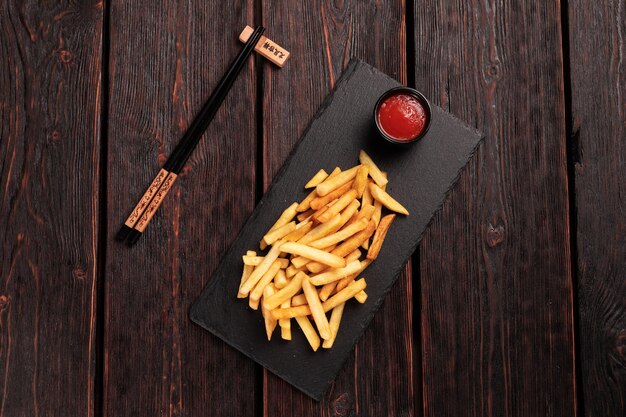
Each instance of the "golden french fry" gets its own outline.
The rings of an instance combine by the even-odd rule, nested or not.
[[[331,348],[335,340],[337,335],[345,304],[346,303],[342,303],[333,308],[329,322],[330,328],[331,328],[332,336],[330,339],[326,340],[322,343],[322,348]]]
[[[263,237],[263,241],[268,245],[272,245],[276,241],[283,238],[288,234],[295,230],[296,230],[296,225],[295,220],[291,222],[286,224],[278,228],[273,231],[268,233]]]
[[[338,281],[335,281],[324,285],[319,292],[319,297],[322,302],[327,300],[333,292],[335,289]]]
[[[299,292],[302,287],[302,280],[308,276],[302,272],[298,272],[292,279],[285,287],[281,289],[271,296],[264,300],[264,306],[269,310],[274,310],[281,304],[288,299],[289,299]]]
[[[279,269],[274,278],[274,285],[277,289],[281,289],[285,287],[288,283],[289,281],[286,276],[285,270],[283,269]]]
[[[298,294],[300,295],[293,296],[291,299],[291,307],[299,306],[308,304],[307,303],[306,298],[304,294]]]
[[[351,181],[331,192],[325,196],[321,197],[317,197],[313,199],[310,203],[310,207],[317,210],[331,202],[336,199],[339,198],[347,192],[353,187],[353,181]]]
[[[357,192],[357,197],[362,198],[364,192],[367,185],[369,166],[367,165],[361,165],[357,171],[354,182],[353,187]]]
[[[366,259],[362,261],[361,262],[361,266],[360,270],[353,274],[337,282],[337,284],[336,291],[340,291],[346,287],[360,274],[374,261]]]
[[[329,206],[324,206],[315,212],[311,217],[311,219],[315,222],[320,223],[319,221],[319,217],[325,212],[328,210]]]
[[[279,218],[274,224],[268,231],[267,234],[279,228],[292,221],[297,214],[296,209],[299,203],[295,202],[287,208],[280,216]],[[268,246],[262,239],[259,247],[263,250]]]
[[[294,267],[294,268],[299,269],[303,267],[312,261],[308,258],[303,256],[300,256],[292,258],[291,262]]]
[[[312,242],[321,238],[331,233],[333,229],[340,224],[341,220],[341,216],[337,215],[332,219],[325,223],[319,225],[311,230],[300,239],[299,238],[298,243],[305,244]]]
[[[326,179],[329,175],[324,169],[320,169],[307,183],[304,188],[307,189],[315,187]]]
[[[306,211],[298,214],[296,217],[299,222],[303,222],[309,220],[315,212],[315,210],[314,209],[310,209]]]
[[[337,281],[350,275],[356,273],[360,270],[361,264],[359,260],[354,260],[346,265],[346,267],[342,268],[336,268],[329,271],[311,277],[310,279],[312,284],[317,285],[324,285],[333,282]]]
[[[293,265],[289,265],[286,270],[286,277],[289,278],[290,278],[297,274],[297,272],[300,272],[300,270],[296,267]]]
[[[282,319],[278,321],[279,325],[281,328],[281,338],[285,340],[291,340],[291,320],[287,318],[288,319]],[[287,300],[281,304],[281,308],[289,308],[290,306],[290,300]]]
[[[336,244],[347,239],[366,228],[369,222],[370,221],[364,218],[347,227],[338,232],[332,234],[320,239],[310,243],[309,245],[312,247],[319,248],[327,247],[331,245]]]
[[[330,254],[342,257],[347,255],[356,249],[374,233],[376,227],[373,221],[369,221],[369,222],[365,229],[346,240],[332,251]],[[317,262],[311,262],[306,265],[309,271],[316,274],[320,272],[325,268],[324,264]]]
[[[409,213],[407,209],[398,202],[391,197],[388,193],[381,188],[375,184],[370,184],[369,187],[371,193],[374,199],[380,202],[384,206],[390,210],[398,213],[408,215]]]
[[[367,300],[368,296],[366,292],[365,291],[361,291],[354,296],[354,297],[359,303],[363,304]]]
[[[313,317],[315,324],[322,339],[328,339],[331,337],[330,326],[321,304],[318,293],[312,283],[311,283],[308,278],[303,280],[302,287]]]
[[[318,217],[318,220],[323,223],[327,222],[329,220],[333,217],[338,214],[349,205],[352,201],[356,201],[356,190],[350,190],[333,203],[329,208]]]
[[[366,187],[363,193],[361,200],[362,207],[366,206],[367,205],[373,205],[373,199],[369,190],[369,184],[372,182],[368,179]]]
[[[333,229],[332,233],[339,230],[351,220],[352,220],[360,205],[359,200],[353,200],[341,213],[341,218],[339,223],[336,228]]]
[[[265,287],[272,282],[277,273],[280,269],[280,262],[274,261],[270,267],[267,271],[258,282],[254,288],[250,293],[250,298],[254,300],[259,300],[264,293]]]
[[[283,243],[282,241],[278,241],[272,245],[271,249],[264,258],[262,262],[257,266],[248,278],[241,287],[240,292],[244,295],[248,295],[249,293],[268,270],[276,259],[277,259],[280,253],[280,248]]]
[[[346,264],[345,260],[340,256],[296,242],[286,242],[281,244],[280,249],[281,252],[290,253],[296,255],[303,256],[314,261],[322,263],[322,264],[337,268],[343,268]],[[353,247],[348,253],[355,249]],[[338,249],[336,247],[333,252]]]
[[[308,318],[303,316],[299,316],[301,317],[296,317],[296,320],[299,325],[312,348],[315,352],[319,347],[320,343],[320,339]]]
[[[335,176],[335,177],[328,179],[320,184],[316,188],[318,196],[324,196],[348,182],[353,180],[360,165],[354,167],[340,173]]]
[[[310,231],[314,224],[310,221],[308,221],[304,223],[300,223],[298,226],[303,225],[300,227],[296,227],[296,229],[292,231],[292,232],[285,236],[283,240],[288,241],[297,241]]]
[[[361,280],[355,281],[350,284],[345,288],[334,295],[326,301],[322,305],[325,312],[329,311],[338,305],[343,303],[348,300],[352,298],[357,294],[366,288],[366,281],[362,278]]]
[[[369,169],[369,175],[374,181],[377,184],[381,187],[388,183],[387,179],[369,156],[364,150],[361,150],[359,154],[359,160],[363,165],[367,165]]]
[[[271,339],[272,334],[275,329],[277,324],[277,320],[266,310],[262,306],[262,314],[264,318],[267,337],[269,342]],[[264,288],[263,298],[268,297],[274,294],[274,290],[271,284]]]
[[[368,259],[373,260],[377,258],[379,253],[388,230],[390,226],[396,215],[395,214],[391,214],[382,218],[376,230],[374,235],[366,257]]]
[[[241,258],[243,259],[244,265],[257,266],[263,261],[264,257],[262,256],[257,256],[245,255]],[[287,267],[289,263],[289,260],[284,258],[278,258],[277,261],[281,263],[281,268],[283,269]]]
[[[311,208],[310,204],[317,196],[316,190],[314,190],[308,194],[298,205],[295,210],[300,213],[305,212]]]
[[[239,288],[240,288],[250,275],[254,269],[254,266],[244,264],[244,266]],[[243,294],[239,291],[238,290],[237,298],[245,298],[246,296],[247,295]]]
[[[260,300],[259,299],[255,299],[249,298],[249,307],[254,310],[257,310],[259,305]]]

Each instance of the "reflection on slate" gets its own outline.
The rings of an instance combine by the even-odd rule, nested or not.
[[[475,151],[483,136],[434,105],[430,131],[420,142],[406,146],[391,145],[378,138],[373,119],[373,110],[376,100],[387,89],[398,86],[397,82],[361,61],[352,60],[337,84],[335,92],[326,100],[239,235],[226,254],[201,295],[191,307],[190,319],[318,401],[333,380],[396,280],[403,266],[414,251],[426,227],[443,202],[446,194],[456,181],[463,167]],[[409,210],[410,216],[397,216],[389,231],[379,257],[362,275],[367,279],[369,297],[364,305],[351,300],[346,306],[337,338],[331,350],[321,348],[313,352],[296,322],[292,321],[293,341],[282,341],[278,330],[269,343],[266,338],[263,320],[259,311],[250,310],[247,300],[238,300],[236,296],[242,269],[242,255],[248,250],[256,250],[262,237],[285,208],[293,202],[301,200],[307,195],[302,186],[322,167],[329,173],[336,166],[346,169],[358,163],[358,151],[364,148],[390,179],[388,191]]]

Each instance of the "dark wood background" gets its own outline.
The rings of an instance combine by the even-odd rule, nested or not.
[[[0,10],[0,417],[27,416],[350,416],[623,416],[626,412],[626,46],[626,6],[622,0],[563,0],[506,2],[502,0],[350,1],[247,0],[238,2],[81,0],[72,2],[4,0]],[[351,56],[360,58],[400,81],[421,90],[436,103],[487,134],[486,140],[447,200],[406,269],[325,398],[318,404],[187,320],[187,311]],[[265,24],[268,35],[291,51],[292,57],[281,70],[257,57],[248,64],[140,244],[131,250],[112,241],[113,235],[239,49],[237,35],[245,24]]]

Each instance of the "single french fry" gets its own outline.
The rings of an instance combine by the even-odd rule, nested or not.
[[[356,190],[351,190],[342,196],[331,205],[329,206],[328,210],[324,211],[318,218],[321,223],[325,223],[333,217],[338,214],[349,205],[352,201],[356,201],[356,194],[357,194]]]
[[[313,318],[319,333],[322,339],[328,339],[331,337],[330,326],[321,304],[318,293],[313,285],[308,278],[303,280],[302,285],[303,290],[309,306],[311,310]]]
[[[240,283],[240,288],[250,275],[254,269],[254,266],[244,264],[243,271]],[[247,296],[238,291],[237,298],[244,298]]]
[[[269,230],[266,234],[271,232],[279,228],[292,221],[297,214],[296,209],[299,203],[295,202],[287,208],[280,216],[279,218]],[[260,246],[261,250],[265,249],[268,245],[261,239]]]
[[[339,223],[336,228],[333,229],[332,232],[333,233],[340,229],[352,220],[360,205],[359,200],[353,200],[341,213],[341,218]]]
[[[309,244],[311,247],[320,248],[326,247],[331,245],[336,244],[347,239],[366,228],[369,222],[368,219],[363,218],[355,223],[337,232],[315,241]]]
[[[292,279],[285,287],[281,289],[271,296],[264,300],[264,306],[269,310],[274,310],[281,304],[288,299],[289,299],[299,292],[302,287],[302,280],[308,276],[302,272],[298,272]]]
[[[307,189],[315,187],[326,179],[329,175],[324,169],[320,169],[305,185],[305,189]]]
[[[366,288],[367,285],[365,279],[362,278],[349,284],[346,288],[338,292],[322,304],[325,312],[329,311],[338,305],[343,303],[348,300],[352,298],[357,294]]]
[[[360,270],[355,273],[351,275],[346,277],[339,281],[337,283],[336,291],[340,291],[346,287],[359,275],[374,261],[366,259],[362,261],[361,262],[361,266]]]
[[[268,245],[272,245],[276,241],[283,238],[290,233],[296,229],[296,222],[292,221],[278,228],[273,231],[268,233],[263,237],[263,241]]]
[[[257,256],[245,255],[242,257],[244,264],[244,265],[257,266],[263,261],[264,257],[262,256]],[[283,269],[287,267],[289,263],[289,260],[284,258],[278,258],[277,261],[279,261]]]
[[[354,296],[354,297],[359,303],[363,304],[367,300],[368,296],[366,292],[365,291],[361,291]]]
[[[274,278],[274,285],[277,289],[281,289],[285,287],[288,283],[289,281],[286,276],[285,270],[283,269],[279,269]]]
[[[339,225],[341,221],[341,216],[337,215],[332,219],[325,223],[319,225],[311,230],[300,239],[299,238],[298,243],[305,244],[312,242],[321,238],[331,233],[333,228]]]
[[[338,281],[335,281],[324,285],[319,292],[319,297],[322,302],[327,300],[333,292],[335,289]]]
[[[348,182],[353,180],[360,165],[354,167],[342,172],[338,174],[334,177],[323,182],[316,187],[317,193],[320,196],[324,196]]]
[[[303,256],[300,256],[292,258],[291,262],[294,267],[294,268],[299,269],[303,267],[312,261],[308,258]]]
[[[314,190],[308,194],[298,205],[295,210],[300,213],[302,212],[306,212],[307,210],[311,208],[310,204],[317,196],[316,190]]]
[[[345,257],[346,262],[349,263],[359,259],[361,255],[361,251],[357,248]]]
[[[297,306],[306,305],[307,303],[306,298],[304,294],[298,294],[300,295],[293,296],[291,299],[291,306],[293,307]]]
[[[315,210],[314,209],[310,209],[306,211],[298,214],[296,217],[299,222],[303,222],[309,220],[315,212]]]
[[[346,256],[351,252],[358,248],[363,242],[370,238],[375,231],[376,227],[373,221],[369,221],[368,226],[360,232],[354,235],[335,248],[331,253],[332,255],[341,256],[341,257]],[[316,274],[320,272],[325,268],[324,264],[317,262],[311,262],[307,264],[307,269],[312,273]]]
[[[280,248],[281,252],[290,253],[296,255],[303,256],[314,261],[336,268],[340,268],[345,267],[346,263],[342,256],[337,255],[299,243],[293,242],[286,242],[281,244]],[[353,247],[348,253],[355,249]],[[333,252],[338,249],[336,247]]]
[[[240,292],[245,295],[248,295],[249,293],[268,270],[271,266],[273,262],[277,259],[280,253],[280,248],[283,243],[282,241],[278,241],[272,245],[271,249],[264,258],[262,262],[257,266],[248,278],[241,287]]]
[[[250,293],[250,298],[254,300],[254,299],[259,300],[264,293],[264,290],[267,285],[270,284],[280,269],[280,262],[274,261],[266,273],[262,277],[258,282],[254,288]]]
[[[299,272],[300,272],[298,268],[293,265],[289,265],[286,270],[286,277],[289,278],[290,278],[296,275],[298,271]]]
[[[278,323],[281,329],[281,338],[285,340],[291,340],[291,319],[287,318],[288,319],[282,319],[278,321]],[[281,308],[289,308],[290,306],[290,300],[287,300],[281,304]]]
[[[301,317],[296,317],[296,320],[312,348],[315,352],[319,347],[320,343],[320,339],[308,318],[303,316],[299,316]]]
[[[315,285],[324,285],[333,282],[337,281],[349,275],[356,273],[360,270],[361,264],[359,260],[354,260],[346,265],[346,267],[333,269],[327,272],[322,273],[311,277],[311,283]]]
[[[357,192],[357,197],[362,198],[364,192],[367,185],[369,166],[367,165],[361,165],[357,171],[354,182],[353,187]]]
[[[331,192],[325,196],[321,197],[317,197],[313,199],[310,203],[310,207],[317,210],[326,205],[332,201],[340,197],[350,190],[353,186],[353,181],[351,181]]]
[[[277,326],[277,320],[266,310],[262,306],[262,314],[264,318],[267,337],[270,342],[272,334]],[[274,290],[272,286],[273,285],[269,285],[264,288],[263,297],[269,297],[274,294]]]
[[[373,205],[373,198],[369,190],[369,184],[372,182],[368,179],[366,187],[364,191],[361,199],[361,203],[362,207],[369,205]]]
[[[249,307],[253,309],[253,310],[257,310],[259,305],[260,301],[259,299],[255,299],[249,298]]]
[[[296,226],[302,225],[300,228],[296,227],[296,229],[291,232],[284,237],[285,242],[286,241],[297,241],[310,231],[313,225],[311,221],[306,221],[308,222],[302,223]]]
[[[332,334],[331,338],[323,341],[322,346],[324,348],[331,348],[336,338],[340,324],[345,304],[346,303],[342,303],[333,308],[329,322]]]
[[[394,199],[385,191],[381,188],[375,184],[370,184],[369,187],[371,193],[374,199],[380,202],[384,206],[390,210],[398,213],[408,215],[409,213],[407,209]]]
[[[376,230],[374,235],[366,257],[368,259],[373,260],[377,258],[389,228],[394,219],[396,215],[395,214],[391,214],[382,218]]]
[[[367,165],[369,169],[369,176],[373,179],[376,184],[381,187],[388,183],[387,179],[369,156],[364,150],[361,150],[359,154],[359,160],[363,165]]]

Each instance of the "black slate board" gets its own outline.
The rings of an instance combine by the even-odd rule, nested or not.
[[[353,60],[338,81],[334,93],[325,100],[303,137],[281,169],[273,183],[222,260],[206,288],[190,309],[191,320],[213,333],[229,344],[318,401],[340,369],[394,283],[403,266],[414,251],[426,227],[443,202],[447,192],[454,184],[461,170],[477,148],[482,136],[437,106],[433,106],[431,128],[420,142],[407,146],[390,145],[378,137],[373,120],[373,107],[379,96],[399,83],[359,60]],[[379,257],[363,274],[367,281],[368,300],[363,305],[353,301],[346,304],[339,333],[333,347],[313,352],[296,322],[292,321],[292,342],[282,341],[278,328],[271,342],[267,341],[261,311],[250,310],[247,300],[238,300],[236,296],[242,269],[242,255],[248,250],[258,250],[258,242],[286,207],[306,196],[303,186],[321,167],[329,172],[336,166],[346,169],[358,163],[358,151],[363,148],[389,176],[388,192],[409,210],[410,216],[397,216],[389,231]]]

